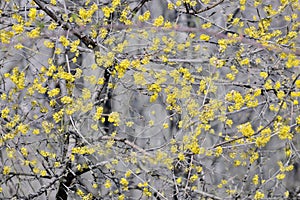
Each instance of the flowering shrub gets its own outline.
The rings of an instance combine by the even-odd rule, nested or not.
[[[298,0],[280,0],[276,1],[244,0],[237,1],[211,0],[123,1],[119,0],[105,1],[86,0],[82,1],[30,0],[2,0],[0,4],[0,82],[0,199],[7,199],[103,199],[193,199],[197,198],[214,199],[291,199],[299,196],[299,133],[300,115],[299,108],[300,86],[299,15],[300,5]]]

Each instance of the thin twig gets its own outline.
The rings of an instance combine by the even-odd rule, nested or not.
[[[101,136],[101,137],[97,139],[99,140],[112,140],[125,143],[126,144],[129,146],[133,147],[132,148],[137,150],[143,154],[150,157],[154,157],[149,153],[144,150],[144,149],[137,145],[132,142],[131,142],[125,138],[116,137],[106,136]]]

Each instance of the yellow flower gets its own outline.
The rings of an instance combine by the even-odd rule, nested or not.
[[[182,2],[179,0],[176,1],[176,5],[177,7],[181,6]]]
[[[54,166],[55,168],[60,167],[61,163],[59,162],[54,162]]]
[[[149,20],[150,16],[150,12],[148,11],[146,11],[143,15],[139,15],[138,17],[139,21],[143,22]]]
[[[250,158],[250,162],[251,164],[256,160],[259,158],[259,154],[257,152],[253,152]]]
[[[129,183],[125,178],[121,178],[120,183],[122,185],[125,187],[127,187]]]
[[[215,153],[216,157],[219,157],[223,152],[223,150],[221,146],[218,146],[216,149]]]
[[[280,90],[281,85],[279,81],[276,81],[275,85],[274,83],[274,89],[278,90],[279,88]]]
[[[148,196],[146,197],[151,197],[152,195],[152,194],[149,190],[148,188],[144,188],[143,191],[143,195]]]
[[[93,118],[95,120],[99,120],[101,118],[103,111],[103,107],[97,107],[96,112]]]
[[[122,78],[124,75],[126,71],[129,67],[130,65],[130,61],[127,59],[125,59],[121,61],[120,64],[115,67],[118,72],[118,78]]]
[[[45,47],[50,48],[50,49],[54,48],[54,43],[48,40],[45,40],[44,43]]]
[[[25,47],[21,44],[19,43],[13,47],[16,49],[21,49]]]
[[[61,48],[57,47],[58,48],[55,48],[54,54],[58,54],[57,55],[61,54],[62,51]]]
[[[278,136],[281,140],[287,139],[291,140],[293,137],[292,133],[290,133],[290,127],[288,126],[282,126],[279,131]]]
[[[241,165],[241,161],[239,160],[234,160],[234,166],[236,166],[236,167]]]
[[[120,116],[118,112],[113,112],[110,114],[109,115],[108,121],[111,123],[115,123],[113,125],[115,126],[119,126],[120,118]]]
[[[99,34],[101,38],[105,38],[108,33],[108,30],[105,28],[101,28],[99,32]]]
[[[80,42],[79,38],[78,40],[76,40],[72,42],[71,41],[70,47],[71,47],[70,51],[72,52],[76,52],[77,48],[80,43]]]
[[[287,199],[289,196],[289,191],[286,191],[284,194]]]
[[[265,83],[264,85],[265,89],[269,90],[273,88],[272,83],[272,82],[269,78]]]
[[[283,180],[285,178],[285,174],[281,173],[279,174],[275,177],[279,180]]]
[[[66,47],[69,46],[69,42],[70,43],[68,39],[64,36],[61,36],[59,39],[59,40],[62,44],[65,48]]]
[[[212,23],[210,22],[203,24],[200,26],[204,29],[210,28],[212,25]]]
[[[3,173],[4,175],[8,175],[10,173],[11,169],[9,166],[4,166],[3,169]]]
[[[28,16],[31,20],[35,20],[37,13],[37,9],[35,8],[30,8],[28,15]]]
[[[47,94],[50,96],[48,97],[53,97],[59,94],[60,90],[59,88],[54,88],[56,89],[53,89],[47,92]]]
[[[260,72],[260,76],[265,79],[268,77],[268,73],[266,72]]]
[[[232,126],[233,122],[231,119],[227,119],[226,122],[226,126],[227,124],[230,128]]]
[[[40,173],[41,176],[46,176],[47,174],[46,170],[41,170]]]
[[[91,93],[89,89],[85,88],[83,88],[82,92],[82,96],[84,100],[90,99],[91,95]]]
[[[201,34],[200,36],[200,40],[208,41],[210,38],[210,36],[205,34]]]
[[[7,107],[5,107],[1,112],[1,118],[5,119],[6,118],[7,118],[10,111],[11,110]]]
[[[229,74],[226,74],[226,78],[227,78],[232,81],[235,79],[235,75],[231,73],[227,73]]]
[[[241,132],[245,137],[249,137],[253,135],[255,133],[253,129],[252,128],[252,124],[251,126],[250,122],[246,122],[248,123],[242,124],[237,127],[239,132]]]
[[[34,129],[32,132],[33,134],[38,135],[40,133],[39,129]]]
[[[300,97],[300,92],[291,92],[291,97]]]
[[[84,196],[84,192],[80,189],[77,189],[76,194],[82,197]]]
[[[172,28],[172,23],[168,21],[167,20],[164,24],[164,28]]]
[[[149,126],[153,126],[154,125],[154,121],[152,120],[149,121]]]
[[[179,153],[178,154],[178,158],[180,161],[184,161],[185,159],[185,157],[183,153],[181,152]]]
[[[278,91],[277,94],[278,99],[283,99],[285,96],[285,92],[281,90],[282,91]]]
[[[0,39],[2,40],[0,40],[2,43],[6,43],[6,44],[10,43],[10,39],[14,36],[14,33],[11,31],[2,31],[1,29],[0,34]]]
[[[73,102],[73,99],[72,98],[68,96],[65,96],[61,98],[61,102],[65,104],[69,104]]]
[[[259,181],[259,178],[257,174],[253,176],[255,177],[252,178],[252,181],[254,185],[258,185]]]
[[[24,147],[22,147],[21,150],[22,155],[25,157],[29,156],[28,155],[28,152],[26,148]]]
[[[103,85],[105,80],[103,79],[105,78],[99,78],[97,84],[102,85]]]
[[[174,4],[172,3],[168,3],[168,9],[170,10],[174,10]]]
[[[195,173],[194,175],[190,177],[190,181],[193,182],[197,180],[198,178],[198,177]]]
[[[166,129],[169,127],[168,123],[163,123],[163,128]]]
[[[57,4],[56,0],[50,0],[50,2],[52,5],[56,5]]]
[[[124,200],[125,199],[125,195],[123,194],[118,196],[118,200]]]
[[[162,26],[164,22],[164,17],[160,15],[159,17],[155,19],[153,25],[157,27]]]
[[[50,30],[55,30],[57,26],[58,25],[54,22],[51,22],[51,23],[48,28]]]
[[[243,65],[248,65],[250,63],[249,58],[244,58],[246,59],[241,60],[240,64]]]
[[[296,87],[299,88],[300,88],[300,80],[296,80],[295,83]]]
[[[256,191],[255,196],[254,194],[254,198],[255,200],[259,200],[263,198],[264,198],[264,193],[260,192],[261,191]]]
[[[271,135],[270,137],[271,131],[270,127],[265,129],[261,131],[261,136],[257,137],[255,142],[257,147],[263,147],[270,141]]]
[[[0,97],[3,101],[6,100],[7,96],[5,93],[2,93]]]
[[[126,124],[126,126],[131,127],[134,125],[134,122],[130,121],[127,121]]]
[[[131,171],[129,169],[125,174],[126,179],[128,177],[130,177],[131,173]]]
[[[110,17],[110,14],[114,12],[114,9],[112,8],[110,8],[107,6],[103,7],[102,6],[102,11],[105,17],[108,18]]]
[[[53,116],[54,121],[57,123],[61,121],[64,114],[63,109],[62,109],[59,111],[54,113]]]
[[[26,125],[22,123],[20,123],[17,128],[17,130],[21,132],[22,134],[26,134],[29,128],[29,125]]]
[[[176,179],[176,183],[179,184],[182,182],[182,178],[180,177]]]
[[[31,38],[36,38],[40,36],[40,28],[38,27],[34,29],[27,33],[28,37]]]
[[[107,179],[104,184],[104,187],[108,189],[108,188],[112,187],[110,186],[112,185],[110,180],[108,179]]]

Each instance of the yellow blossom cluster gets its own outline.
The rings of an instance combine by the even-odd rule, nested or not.
[[[97,106],[96,111],[93,118],[95,120],[100,120],[102,116],[103,111],[103,107],[98,107]]]
[[[111,17],[110,16],[121,3],[121,1],[119,0],[113,0],[111,3],[111,7],[107,6],[102,7],[102,11],[105,17],[107,18]]]
[[[238,40],[236,39],[238,35],[236,34],[232,35],[230,35],[229,39],[220,39],[218,40],[219,50],[220,52],[224,52],[227,48],[227,46],[232,45],[236,43],[237,43]]]
[[[132,23],[132,21],[128,19],[128,15],[129,15],[131,10],[129,6],[126,7],[122,10],[121,15],[119,19],[119,21],[125,24],[126,25],[131,25]]]
[[[56,158],[56,154],[54,153],[49,152],[44,150],[41,150],[39,153],[44,157],[46,157],[54,159]]]
[[[292,140],[293,136],[292,132],[291,134],[290,126],[286,125],[283,125],[279,127],[278,133],[278,137],[282,140],[289,139],[287,140]]]
[[[108,122],[113,123],[114,126],[119,126],[120,120],[121,122],[120,118],[120,114],[117,112],[113,112],[109,114],[108,118]]]
[[[120,181],[121,186],[122,185],[124,190],[128,190],[128,185],[129,183],[127,179],[125,178],[121,178]]]
[[[44,14],[33,1],[24,14],[12,14],[11,19],[14,23],[0,30],[0,44],[12,44],[13,50],[24,55],[28,52],[38,55],[43,55],[43,49],[53,54],[47,59],[40,61],[47,67],[26,65],[14,68],[4,75],[4,83],[11,87],[8,92],[3,92],[0,97],[1,105],[0,114],[6,129],[0,138],[0,146],[6,146],[7,158],[12,160],[21,157],[22,165],[32,167],[32,172],[39,176],[50,176],[52,168],[61,168],[64,164],[50,148],[70,127],[69,120],[74,120],[73,126],[81,131],[90,143],[97,141],[96,145],[87,143],[76,146],[72,149],[71,160],[78,172],[87,169],[93,172],[88,163],[78,163],[76,154],[99,156],[104,159],[114,157],[105,167],[112,173],[104,179],[90,184],[95,190],[102,185],[109,193],[109,198],[125,199],[127,194],[121,192],[138,187],[144,198],[150,198],[155,194],[151,184],[156,179],[134,180],[144,175],[143,169],[138,168],[144,163],[150,167],[161,168],[161,174],[180,167],[188,176],[177,174],[174,178],[178,192],[183,186],[190,187],[189,191],[199,190],[198,182],[202,173],[213,174],[214,170],[203,170],[211,158],[242,170],[251,164],[253,168],[249,168],[250,183],[253,187],[248,197],[255,199],[264,199],[266,193],[260,185],[265,182],[263,176],[252,171],[260,161],[260,150],[269,148],[269,142],[274,139],[280,145],[286,143],[283,153],[290,159],[294,150],[287,144],[295,137],[294,130],[299,131],[300,116],[297,112],[300,93],[300,81],[293,72],[300,63],[297,47],[298,31],[300,25],[297,13],[286,13],[287,10],[295,10],[296,0],[280,0],[278,6],[263,4],[261,0],[248,1],[240,0],[232,4],[239,6],[239,11],[248,10],[248,5],[253,5],[260,12],[246,18],[230,13],[227,17],[226,27],[222,27],[211,18],[195,20],[195,26],[182,27],[179,21],[168,21],[169,16],[152,13],[150,2],[140,6],[151,9],[133,12],[133,4],[122,4],[122,0],[113,0],[104,4],[86,0],[69,13],[61,14],[62,21],[43,21]],[[143,105],[143,109],[148,109],[155,101],[164,107],[162,118],[155,118],[154,111],[139,118],[129,116],[122,110],[105,112],[105,105],[94,102],[93,93],[107,87],[117,95],[128,90],[121,91],[116,89],[132,89],[146,96],[151,102]],[[9,149],[7,143],[20,141],[24,138],[32,135],[47,142],[44,149],[38,151],[47,163],[48,170],[41,167],[37,160],[26,160],[34,154],[31,153],[32,143],[23,143],[15,148]],[[143,146],[127,141],[126,134],[132,134],[126,130],[135,131],[137,126],[141,134],[156,132],[158,137],[163,137],[166,144],[157,149],[151,148],[152,138]],[[167,2],[168,9],[181,13],[190,10],[189,19],[193,23],[195,18],[202,16],[201,8],[197,14],[199,2],[194,0],[176,0]],[[217,196],[218,189],[231,197],[240,191],[232,186],[232,179],[220,179],[214,191]],[[295,166],[278,162],[279,170],[269,178],[278,181],[283,180]],[[86,66],[78,62],[85,48],[94,47],[95,63]],[[113,133],[94,141],[91,136],[101,134],[105,120],[113,125]],[[27,115],[16,114],[22,106],[15,98],[22,95],[27,106],[31,109]],[[79,188],[75,192],[82,199],[97,198]],[[274,28],[274,18],[284,20],[286,29]],[[200,0],[209,10],[211,5],[223,8],[222,2],[215,4],[209,0]],[[6,163],[1,169],[3,175],[9,175],[14,168]],[[118,148],[125,145],[132,150],[123,152],[122,156],[114,155],[120,152]],[[35,40],[44,47],[39,51],[29,43]],[[278,114],[273,122],[266,114],[270,111]],[[119,165],[130,164],[127,171],[119,171]],[[57,6],[57,0],[50,0],[51,8]],[[138,126],[137,120],[144,120],[145,127]],[[95,44],[86,45],[90,38]],[[128,100],[120,102],[121,106],[127,104]],[[199,162],[199,157],[209,159]],[[83,87],[77,87],[81,79]],[[267,52],[272,52],[269,57],[265,57]],[[4,52],[9,45],[3,45]],[[72,54],[71,58],[67,58],[68,52]],[[62,65],[60,58],[66,58]],[[126,105],[126,109],[136,106]],[[77,35],[77,30],[84,31]],[[1,18],[4,12],[0,10]]]
[[[252,179],[252,181],[254,185],[258,185],[259,183],[259,176],[256,174],[255,174]]]
[[[164,17],[160,15],[160,16],[155,19],[153,23],[154,26],[159,27],[163,25],[164,21]]]
[[[52,123],[47,121],[43,121],[42,124],[42,128],[44,129],[45,133],[50,133],[53,128],[54,128],[54,124]]]
[[[15,84],[17,89],[19,90],[23,90],[25,87],[25,74],[24,72],[20,72],[19,68],[17,67],[16,67],[12,70],[12,74],[7,73],[5,74],[4,75],[5,78],[10,78],[11,81]]]
[[[98,8],[97,4],[93,3],[91,7],[89,7],[91,8],[87,10],[83,8],[80,8],[79,11],[79,16],[83,22],[84,24],[89,23],[90,23],[92,19],[91,19],[93,15],[98,9]]]
[[[126,71],[129,67],[130,65],[130,61],[127,59],[125,59],[121,61],[115,68],[118,73],[118,78],[122,78],[124,75]]]
[[[72,148],[72,154],[82,154],[80,155],[87,154],[92,154],[97,150],[93,147],[84,146],[80,147],[76,147]]]
[[[143,15],[139,15],[138,18],[141,22],[143,22],[148,21],[151,15],[150,11],[146,11]]]
[[[1,118],[5,119],[8,118],[9,112],[10,114],[10,109],[7,107],[5,107],[5,108],[1,110]]]
[[[61,121],[64,114],[64,109],[61,109],[60,111],[53,113],[53,118],[56,123],[57,123]]]
[[[154,83],[150,85],[148,85],[148,89],[150,92],[154,92],[153,93],[150,98],[150,102],[154,102],[157,98],[160,91],[161,92],[162,89],[161,88],[159,84],[155,83]]]
[[[245,102],[243,98],[243,97],[240,92],[233,90],[226,94],[226,95],[225,99],[230,102],[234,102],[234,104],[233,105],[229,105],[228,108],[229,111],[232,112],[235,110],[238,110],[242,108]]]
[[[45,80],[46,79],[40,78],[41,79],[35,78],[32,85],[29,87],[28,88],[28,93],[31,95],[33,95],[35,91],[36,91],[41,94],[45,94],[47,90],[47,88],[43,86],[43,84]]]
[[[269,127],[264,129],[260,132],[260,136],[257,137],[255,141],[257,147],[263,147],[270,141],[271,137],[271,132],[272,132],[270,128]],[[257,128],[260,129],[264,127],[262,127]]]
[[[9,166],[4,166],[3,169],[2,173],[5,175],[8,175],[10,173],[11,169]]]
[[[256,191],[255,195],[254,196],[254,200],[258,200],[263,199],[265,195],[263,195],[265,194],[259,191]]]
[[[48,91],[47,94],[50,96],[48,97],[53,97],[58,95],[60,93],[60,89],[59,88],[55,88],[53,89]]]
[[[247,123],[239,125],[240,126],[237,126],[239,132],[241,132],[243,136],[248,137],[252,137],[250,136],[254,135],[255,131],[254,131],[250,122],[247,122]]]

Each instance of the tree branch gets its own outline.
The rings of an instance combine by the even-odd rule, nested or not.
[[[97,46],[96,42],[91,39],[88,35],[84,35],[78,30],[74,28],[73,28],[71,24],[67,22],[64,22],[62,19],[58,18],[56,13],[48,8],[49,6],[41,1],[39,0],[33,0],[39,7],[41,9],[50,17],[57,23],[60,25],[62,25],[63,29],[67,30],[71,32],[79,39],[89,48],[93,49],[97,47]]]
[[[143,154],[147,156],[152,157],[152,155],[147,152],[142,148],[126,139],[126,138],[113,137],[109,136],[100,136],[102,137],[98,138],[98,140],[112,140],[120,142],[122,142],[135,149]]]

